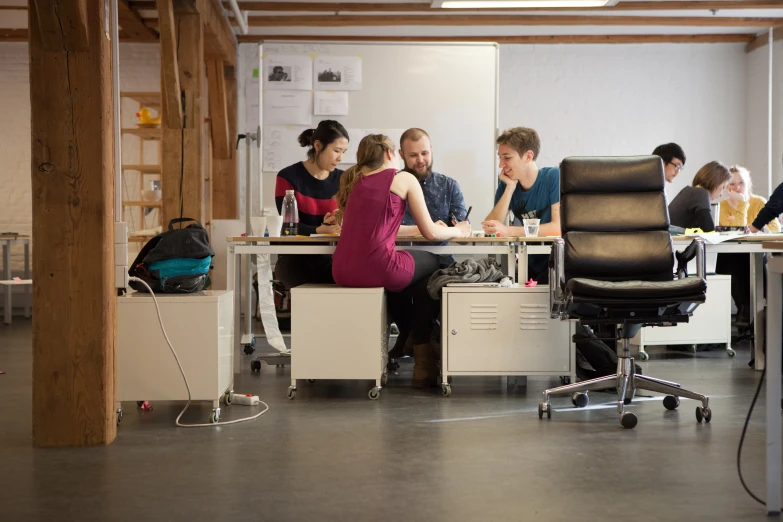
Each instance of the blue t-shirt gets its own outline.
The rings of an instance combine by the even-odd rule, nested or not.
[[[559,167],[544,167],[539,169],[536,180],[530,189],[524,191],[521,185],[517,183],[508,209],[512,211],[519,226],[523,224],[523,219],[540,219],[540,224],[550,223],[552,219],[551,206],[560,202],[560,191],[559,184],[560,178]],[[529,277],[536,278],[547,269],[547,255],[530,255],[528,259],[528,267]],[[495,205],[499,201],[506,189],[505,183],[500,182],[495,197]]]
[[[540,224],[550,223],[552,219],[551,205],[558,203],[560,199],[559,176],[559,167],[544,167],[539,169],[536,180],[531,188],[525,191],[518,182],[515,188],[509,208],[521,225],[523,219],[540,219]],[[500,182],[495,195],[495,205],[500,200],[506,189],[505,183]]]

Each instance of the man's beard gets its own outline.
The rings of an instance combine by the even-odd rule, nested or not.
[[[432,171],[433,164],[434,163],[430,162],[426,169],[426,170],[423,174],[419,174],[416,170],[412,168],[407,166],[407,163],[403,170],[412,174],[420,181],[427,179],[432,176]]]

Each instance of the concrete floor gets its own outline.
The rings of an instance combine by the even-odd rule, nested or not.
[[[644,373],[681,382],[686,387],[712,395],[713,421],[707,425],[695,422],[695,402],[683,400],[679,410],[668,413],[659,400],[644,400],[630,407],[639,417],[638,427],[629,431],[620,427],[607,393],[593,393],[589,411],[572,409],[568,398],[555,399],[553,419],[540,421],[536,413],[541,389],[558,384],[556,379],[530,378],[527,387],[506,387],[501,378],[454,378],[452,398],[443,398],[438,389],[417,391],[410,388],[411,365],[405,363],[376,402],[366,399],[370,382],[333,382],[299,383],[297,400],[288,401],[289,369],[263,365],[261,375],[249,373],[249,357],[244,355],[235,390],[257,394],[271,406],[268,413],[249,423],[214,428],[182,429],[173,425],[180,403],[153,403],[154,411],[144,412],[127,403],[116,441],[106,447],[79,449],[35,449],[31,440],[31,322],[19,319],[0,331],[0,397],[0,520],[5,521],[291,521],[351,520],[462,521],[516,520],[767,521],[766,510],[743,492],[736,473],[737,444],[747,410],[760,374],[748,368],[749,346],[737,345],[737,357],[729,360],[723,351],[700,352],[695,355],[652,349],[650,362],[642,363]],[[764,495],[763,392],[747,437],[743,459],[746,481],[757,494]],[[202,423],[212,408],[206,403],[193,406],[182,420]],[[236,405],[224,409],[224,420],[245,416],[256,410]]]

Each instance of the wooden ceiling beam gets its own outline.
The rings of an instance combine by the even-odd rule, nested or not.
[[[746,47],[746,52],[751,52],[757,49],[768,45],[768,32],[765,32],[756,36],[750,41]],[[777,27],[773,29],[773,41],[778,41],[783,39],[783,27]]]
[[[131,38],[142,41],[146,40],[153,41],[157,41],[158,37],[156,33],[145,25],[138,13],[131,8],[127,0],[118,0],[118,19],[119,25],[126,34]]]
[[[492,42],[502,44],[627,44],[650,43],[748,43],[756,36],[752,34],[701,34],[689,35],[685,34],[663,35],[635,35],[535,35],[513,36],[432,36],[428,37],[414,36],[327,36],[319,35],[313,36],[301,35],[247,35],[239,36],[240,43],[255,43],[263,41],[324,41],[347,42]]]
[[[222,7],[219,0],[202,0],[201,12],[204,25],[204,51],[205,59],[221,61],[232,66],[236,65],[236,50],[237,42],[230,23],[226,17],[222,12]]]
[[[327,17],[320,15],[282,16],[249,16],[249,27],[301,27],[418,26],[605,26],[676,26],[699,27],[766,27],[783,25],[782,18],[723,17],[665,17],[643,16],[593,16],[555,15],[477,15],[447,14],[449,15],[338,15]]]
[[[779,0],[723,0],[711,1],[675,0],[667,1],[633,2],[625,1],[619,2],[613,6],[590,8],[505,8],[483,9],[481,11],[516,11],[520,12],[543,11],[634,11],[681,10],[720,10],[743,9],[782,9],[783,5]],[[432,8],[428,2],[371,4],[362,2],[283,2],[241,1],[237,3],[241,10],[254,11],[329,12],[443,12],[442,8]]]

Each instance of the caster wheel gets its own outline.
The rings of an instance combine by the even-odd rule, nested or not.
[[[696,418],[699,423],[703,421],[708,424],[711,420],[711,408],[696,407]]]
[[[728,357],[732,358],[733,357],[737,354],[736,353],[733,349],[728,349],[727,352]]]
[[[551,407],[550,403],[539,403],[538,411],[540,420],[546,413],[546,417],[551,420]]]
[[[117,412],[117,425],[120,425],[121,421],[123,417],[123,411],[122,409],[118,409]]]
[[[386,386],[388,382],[388,376],[385,372],[381,377],[380,381],[382,386]]]
[[[287,394],[288,399],[292,400],[295,399],[296,395],[296,388],[290,387],[289,388]]]
[[[636,426],[638,421],[637,417],[633,413],[629,412],[625,412],[620,416],[620,421],[623,427],[627,429],[632,429]]]
[[[667,395],[663,400],[664,407],[668,410],[675,410],[679,406],[680,402],[679,398],[671,395]]]
[[[251,366],[251,372],[259,372],[260,374],[261,368],[261,361],[257,360],[253,360],[255,361],[251,361],[250,368]]]
[[[397,374],[397,370],[400,368],[400,364],[395,360],[397,359],[389,359],[388,363],[387,364],[387,372]]]
[[[244,345],[244,349],[243,347],[244,352],[246,355],[250,355],[254,353],[256,351],[255,350],[254,346],[250,345]]]
[[[210,420],[211,423],[215,423],[219,422],[220,416],[220,408],[216,408],[218,409],[213,410],[211,415]]]
[[[697,345],[693,344],[695,345],[690,345],[689,350],[690,353],[695,354],[697,353]]]
[[[308,379],[307,382],[311,384],[315,383],[315,379]]]
[[[144,403],[144,401],[136,401],[136,403],[138,407],[142,407]]]
[[[649,360],[649,354],[646,352],[645,351],[641,351],[639,354],[639,356],[640,360],[645,361]]]
[[[562,384],[563,385],[567,385],[571,384],[571,380],[570,376],[560,376],[560,380]]]
[[[442,386],[442,392],[444,397],[450,397],[452,393],[451,385],[445,384],[443,385]]]
[[[633,399],[629,397],[625,397],[623,401],[624,405],[628,405],[631,404],[632,400]]]
[[[378,400],[380,391],[378,387],[374,387],[370,389],[368,393],[368,397],[372,400]]]
[[[233,401],[233,392],[226,392],[224,396],[224,400],[227,405],[230,405]]]
[[[585,393],[573,393],[571,399],[574,406],[578,408],[582,408],[586,407],[589,403],[589,396]]]

